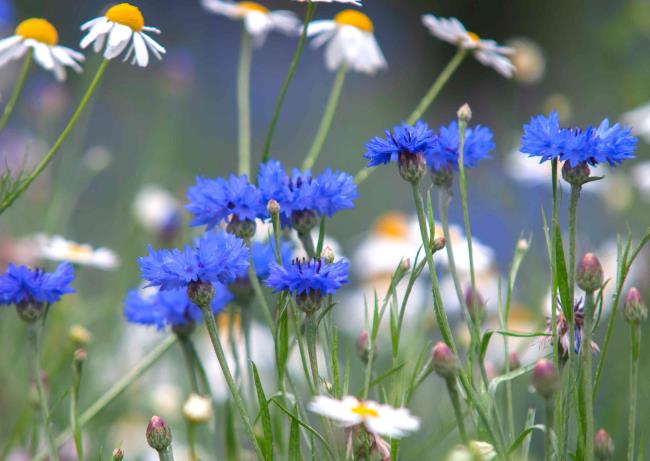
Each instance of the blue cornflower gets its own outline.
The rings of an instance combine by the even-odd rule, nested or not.
[[[124,301],[124,315],[129,322],[139,324],[156,326],[160,331],[168,326],[177,327],[188,325],[202,321],[203,317],[200,308],[191,302],[185,289],[159,290],[149,294],[146,290],[137,289],[129,291]],[[212,309],[215,314],[221,311],[234,298],[224,285],[213,283],[215,295],[211,305]]]
[[[141,267],[142,278],[149,282],[149,286],[157,286],[164,290],[186,288],[191,282],[229,283],[245,273],[249,264],[249,251],[242,240],[231,234],[220,232],[208,232],[191,244],[182,249],[164,250],[155,250],[149,245],[149,255],[137,259]]]
[[[276,262],[275,250],[276,246],[274,239],[269,239],[264,242],[254,241],[251,245],[251,254],[252,262],[258,278],[262,280],[267,278],[269,274],[269,270],[272,263]],[[281,241],[280,246],[280,254],[283,264],[289,264],[292,256],[293,248],[292,244],[286,241]]]
[[[372,167],[391,162],[397,161],[400,154],[424,154],[431,149],[435,147],[437,141],[436,136],[424,121],[418,120],[414,126],[408,125],[404,123],[396,126],[392,130],[385,130],[385,138],[375,137],[366,144],[367,151],[363,156],[369,160],[368,166]]]
[[[0,304],[7,305],[18,305],[31,303],[44,304],[51,304],[59,301],[62,295],[75,292],[70,285],[74,279],[74,267],[68,263],[61,263],[54,272],[49,273],[39,268],[31,269],[24,265],[18,266],[10,263],[5,274],[0,276]]]
[[[206,225],[209,230],[223,221],[230,219],[242,221],[253,221],[258,217],[264,217],[266,213],[266,203],[262,201],[262,196],[260,192],[254,185],[250,183],[246,175],[239,176],[232,175],[227,179],[222,178],[210,179],[197,177],[195,186],[190,187],[187,194],[190,203],[186,205],[186,209],[195,216],[190,225],[195,226]]]
[[[298,296],[315,294],[319,296],[325,294],[334,294],[340,287],[348,282],[349,262],[344,259],[331,263],[326,262],[321,258],[315,258],[308,260],[304,259],[294,259],[290,265],[281,266],[276,263],[271,264],[269,276],[266,281],[267,286],[273,289],[275,293],[283,291],[287,291]]]
[[[440,126],[437,143],[428,150],[426,154],[427,162],[430,168],[435,171],[448,168],[450,166],[457,167],[459,155],[459,127],[457,121],[453,120],[448,126]],[[489,158],[489,152],[495,148],[492,131],[488,128],[480,125],[466,128],[464,145],[463,158],[465,167],[474,167],[478,165],[479,161],[485,158]]]
[[[556,111],[552,111],[547,118],[543,114],[531,118],[530,123],[523,127],[524,133],[521,139],[521,143],[520,152],[527,154],[531,157],[536,156],[540,157],[540,163],[549,160],[559,158],[562,153],[573,149],[577,141],[572,133],[565,129],[561,128],[558,115]]]
[[[570,161],[572,167],[583,160],[593,165],[606,162],[611,166],[615,166],[619,164],[624,160],[630,158],[634,158],[634,153],[638,142],[637,138],[632,135],[629,127],[623,127],[619,124],[610,127],[609,120],[605,118],[601,123],[598,128],[588,128],[585,133],[583,140],[584,146],[584,152],[581,158],[570,158],[564,159]]]
[[[559,299],[558,302],[556,323],[559,351],[564,358],[569,354],[570,338],[569,323],[563,312]],[[574,353],[579,354],[582,344],[582,337],[584,326],[584,308],[582,304],[582,300],[578,300],[573,309],[574,333]],[[547,318],[547,327],[545,332],[550,335],[552,332],[552,323],[551,318]],[[600,350],[598,346],[593,340],[590,345],[591,352]],[[547,343],[551,341],[549,336],[545,341]]]

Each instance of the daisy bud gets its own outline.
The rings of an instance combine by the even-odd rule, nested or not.
[[[528,250],[530,246],[530,242],[526,239],[520,239],[517,243],[517,247],[516,247],[518,251],[526,251]]]
[[[438,237],[434,239],[433,243],[433,247],[432,249],[433,253],[435,253],[442,250],[446,247],[446,241],[445,237]]]
[[[434,371],[440,376],[446,379],[449,379],[454,377],[458,368],[458,360],[456,356],[446,343],[442,342],[438,342],[432,350],[433,362]]]
[[[295,211],[292,213],[291,220],[292,225],[296,231],[300,234],[308,234],[318,223],[318,216],[316,212],[312,210],[304,210],[300,211]]]
[[[454,170],[450,165],[446,166],[447,167],[436,169],[432,169],[431,173],[433,184],[437,187],[446,189],[450,189],[453,186]]]
[[[215,291],[213,285],[208,282],[204,282],[198,281],[196,282],[191,282],[188,287],[187,292],[188,296],[193,303],[202,308],[210,306],[215,295]]]
[[[112,461],[122,461],[124,456],[124,453],[122,449],[120,448],[116,448],[113,452],[112,457]]]
[[[466,124],[471,120],[472,116],[472,112],[470,106],[466,103],[460,107],[460,108],[457,113],[457,116],[460,122],[462,122]]]
[[[597,290],[602,286],[604,279],[603,269],[597,257],[592,253],[587,253],[578,264],[576,277],[577,285],[586,292],[593,292]]]
[[[560,383],[560,377],[552,362],[546,359],[539,359],[533,369],[532,378],[532,383],[538,393],[544,398],[548,399],[552,397],[555,392],[559,389]]]
[[[81,346],[89,344],[93,338],[91,333],[84,327],[80,325],[74,325],[70,327],[68,334],[71,340],[78,345]]]
[[[74,359],[75,363],[80,364],[82,364],[87,358],[87,352],[84,348],[80,348],[74,351]]]
[[[509,370],[512,371],[519,369],[521,366],[521,364],[519,356],[517,352],[514,351],[510,353],[508,358]]]
[[[648,315],[648,311],[639,291],[634,286],[628,292],[625,303],[623,307],[623,314],[628,323],[637,325],[646,320]]]
[[[240,220],[237,216],[233,216],[231,220],[226,227],[226,231],[244,240],[248,240],[254,237],[256,229],[256,224],[254,221],[246,219]]]
[[[33,323],[41,319],[45,311],[45,307],[44,303],[37,302],[33,301],[24,301],[26,302],[21,302],[16,305],[16,310],[18,315],[20,319],[27,323]]]
[[[565,181],[572,185],[577,186],[581,186],[586,183],[589,179],[591,171],[587,163],[585,162],[579,164],[574,167],[572,167],[568,161],[563,164],[562,171],[562,176]]]
[[[172,440],[172,435],[171,430],[165,421],[161,417],[153,416],[148,424],[146,432],[146,438],[149,446],[159,452],[166,450],[171,446]]]
[[[359,356],[364,363],[368,363],[367,362],[369,358],[370,348],[370,340],[368,331],[364,330],[359,335],[357,339],[357,348]]]
[[[279,214],[281,209],[280,205],[276,200],[272,199],[268,201],[267,206],[267,210],[268,212],[271,216]]]
[[[594,438],[594,454],[596,458],[600,461],[607,461],[611,459],[614,453],[614,444],[610,436],[604,429],[600,429],[596,434]]]
[[[427,163],[423,153],[419,152],[414,154],[407,152],[400,152],[398,155],[398,164],[400,176],[405,180],[412,183],[416,183],[424,176],[427,171]]]
[[[480,292],[476,288],[474,291],[471,287],[467,287],[465,294],[465,302],[471,316],[474,321],[481,323],[485,316],[486,304],[484,299]],[[476,297],[473,297],[475,293]]]
[[[203,424],[208,422],[212,419],[213,413],[212,403],[209,398],[193,393],[187,399],[182,408],[183,415],[187,421],[197,424]]]
[[[335,259],[335,255],[333,249],[329,246],[325,246],[321,254],[322,259],[329,264],[333,263]]]

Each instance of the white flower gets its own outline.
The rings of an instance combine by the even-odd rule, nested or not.
[[[193,393],[192,393],[183,405],[182,410],[183,416],[189,421],[193,423],[200,424],[209,422],[212,418],[213,413],[212,402],[210,398]]]
[[[514,38],[506,41],[506,46],[512,48],[513,52],[510,59],[515,67],[514,78],[518,81],[525,84],[532,84],[540,82],[545,74],[546,66],[546,62],[542,48],[535,42],[527,38]]]
[[[91,246],[87,244],[79,244],[75,242],[67,240],[60,236],[49,236],[42,234],[38,234],[34,239],[37,250],[38,256],[40,258],[56,261],[65,261],[75,264],[90,266],[106,270],[114,270],[118,268],[120,264],[119,257],[111,250],[107,248],[99,248],[95,249]]]
[[[0,40],[0,67],[10,61],[21,58],[31,48],[36,62],[44,68],[54,73],[55,77],[58,81],[63,81],[66,77],[65,66],[70,67],[79,74],[82,69],[78,62],[84,61],[84,56],[80,53],[69,48],[58,45],[58,33],[56,29],[49,21],[39,18],[30,18],[20,23],[17,27],[13,36]]]
[[[144,32],[161,33],[157,28],[145,26],[144,18],[140,10],[136,7],[127,3],[120,3],[108,9],[104,15],[91,20],[81,26],[81,31],[87,31],[87,35],[82,40],[80,46],[84,49],[94,43],[94,52],[99,52],[104,48],[104,57],[109,60],[117,57],[126,49],[125,61],[133,56],[131,63],[145,68],[149,62],[149,50],[158,59],[162,59],[162,55],[166,52],[164,48]]]
[[[308,406],[309,410],[341,423],[343,427],[349,427],[363,425],[367,431],[373,434],[396,438],[402,437],[419,429],[420,425],[419,419],[410,414],[409,409],[401,408],[397,409],[390,406],[371,401],[361,401],[349,395],[340,400],[335,399],[324,396],[317,396]]]
[[[177,229],[181,222],[181,207],[179,201],[170,193],[166,190],[156,185],[150,184],[142,187],[136,196],[133,202],[132,209],[134,217],[143,228],[152,233],[158,235],[173,235]]]
[[[621,116],[621,120],[623,123],[631,126],[633,134],[642,138],[646,143],[650,143],[650,102],[625,113]]]
[[[460,21],[455,18],[438,18],[430,14],[422,16],[422,22],[434,36],[442,40],[465,49],[473,51],[474,56],[483,64],[493,68],[502,75],[509,78],[514,74],[515,67],[510,60],[505,56],[513,52],[512,48],[501,46],[493,40],[480,39],[478,35],[472,32],[468,32]]]
[[[262,45],[270,31],[275,30],[291,35],[297,34],[299,30],[300,22],[293,12],[284,10],[270,11],[269,9],[258,3],[250,1],[243,1],[236,3],[227,2],[220,0],[202,0],[202,4],[208,11],[226,16],[231,19],[238,20],[242,20],[247,31],[254,39],[257,46]]]
[[[317,20],[308,25],[308,37],[315,37],[311,45],[317,48],[329,41],[325,53],[326,67],[330,70],[335,70],[344,64],[354,71],[373,75],[377,70],[386,68],[387,64],[384,56],[374,36],[374,25],[368,16],[355,10],[344,10],[336,15],[333,20]]]
[[[362,4],[360,0],[311,0],[313,4],[319,2],[324,3],[332,3],[332,2],[348,4],[353,4],[357,6],[362,6]],[[308,1],[306,0],[294,0],[302,3],[306,3]]]
[[[448,456],[447,461],[491,461],[497,456],[493,446],[487,442],[477,441],[469,441],[469,448],[462,445],[457,446]]]
[[[639,190],[643,199],[648,202],[650,202],[650,161],[646,161],[638,163],[634,166],[631,172],[631,175],[635,184]]]

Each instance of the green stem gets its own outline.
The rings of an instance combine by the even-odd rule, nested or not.
[[[545,446],[545,461],[551,461],[552,459],[553,446],[552,441],[553,422],[554,418],[553,413],[554,406],[552,397],[548,399],[546,399],[545,404],[546,417],[545,438],[546,445]]]
[[[73,368],[73,383],[71,388],[70,405],[70,422],[74,435],[74,442],[78,460],[83,461],[84,458],[83,453],[83,445],[81,428],[79,424],[78,404],[80,387],[81,383],[82,363],[74,359]]]
[[[196,424],[192,422],[188,421],[187,423],[188,427],[187,426],[188,440],[188,444],[190,448],[190,457],[191,461],[198,461],[198,458],[196,450]]]
[[[315,312],[310,312],[306,314],[305,321],[305,330],[308,353],[314,388],[317,392],[320,386],[320,379],[318,370],[317,349],[318,325],[318,317]]]
[[[220,340],[216,323],[215,318],[209,303],[200,306],[204,316],[207,329],[217,358],[236,407],[244,424],[244,428],[257,455],[261,459],[265,458],[263,453],[255,436],[244,402],[234,381],[227,362]]]
[[[239,141],[238,151],[239,157],[239,175],[250,175],[251,151],[251,131],[250,108],[250,78],[253,46],[253,42],[251,34],[247,32],[246,28],[242,25],[242,33],[237,82],[237,107],[238,105]]]
[[[98,69],[93,80],[69,122],[53,145],[49,151],[27,178],[22,181],[20,186],[0,204],[0,214],[13,204],[13,203],[31,184],[47,166],[56,153],[57,153],[77,122],[97,87],[104,73],[109,61],[104,59]]]
[[[458,391],[457,386],[456,378],[454,376],[453,378],[449,378],[445,379],[447,388],[454,411],[456,418],[462,442],[466,445],[470,442],[465,428],[464,420],[464,416],[462,410]]]
[[[627,461],[634,461],[635,443],[636,421],[637,400],[638,390],[639,361],[641,340],[641,331],[638,325],[630,324],[631,342],[630,368],[629,379],[629,400],[628,423],[628,438]]]
[[[173,452],[171,446],[166,449],[161,451],[158,451],[159,459],[161,461],[174,461]]]
[[[144,358],[133,368],[129,371],[103,395],[98,399],[86,410],[79,416],[79,424],[82,428],[119,396],[165,354],[176,342],[176,336],[169,336]],[[69,427],[58,436],[55,441],[57,447],[63,445],[73,434],[73,428]],[[34,457],[31,461],[46,461],[48,454],[43,452]]]
[[[193,347],[190,339],[188,335],[184,334],[178,334],[177,332],[177,337],[181,346],[186,364],[191,389],[193,393],[200,394],[199,386],[196,374],[195,360],[195,356],[193,351]]]
[[[38,401],[40,408],[43,421],[43,428],[46,440],[47,448],[51,461],[59,461],[59,455],[52,431],[50,417],[49,407],[46,393],[42,382],[40,361],[41,353],[41,341],[42,329],[40,324],[33,323],[28,326],[28,339],[31,351],[32,370],[37,391]]]
[[[460,47],[456,53],[439,75],[430,88],[425,94],[407,120],[406,123],[411,124],[415,123],[430,106],[436,98],[449,79],[465,58],[467,51]],[[365,167],[358,172],[355,176],[355,183],[360,184],[366,180],[372,173],[376,169]]]
[[[312,238],[311,233],[307,232],[308,233],[298,232],[298,236],[308,257],[308,258],[312,258],[316,257],[314,244]]]
[[[340,66],[338,71],[328,100],[320,124],[317,134],[309,151],[303,163],[302,168],[303,171],[312,168],[321,151],[325,140],[330,130],[335,113],[338,105],[348,68],[345,63]]]
[[[315,6],[313,0],[306,0],[308,1],[306,14],[302,32],[298,41],[297,47],[275,106],[271,121],[266,138],[263,151],[262,162],[263,163],[269,160],[271,145],[281,110],[285,100],[288,89],[296,71],[298,63],[303,52],[307,36],[307,31],[315,10]]]
[[[583,360],[583,369],[582,373],[583,379],[583,394],[585,413],[586,426],[585,441],[585,461],[593,461],[594,457],[593,445],[594,433],[593,394],[592,359],[591,345],[592,339],[594,314],[595,308],[594,292],[586,292],[585,296],[584,311],[584,324],[581,348],[581,353]]]
[[[256,270],[251,263],[248,270],[248,274],[250,282],[256,297],[259,303],[262,308],[262,312],[267,323],[272,330],[275,323],[274,322],[270,307],[264,294],[261,284],[257,275]]]
[[[10,117],[14,109],[19,96],[21,93],[32,62],[33,51],[29,50],[24,60],[17,80],[3,112],[3,114],[0,120],[0,131],[4,128]]]

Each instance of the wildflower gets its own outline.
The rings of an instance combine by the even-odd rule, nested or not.
[[[437,138],[437,143],[433,144],[427,152],[427,161],[430,168],[434,171],[436,171],[450,167],[456,168],[458,163],[459,153],[459,127],[457,121],[453,120],[448,126],[441,126],[439,130],[439,134]],[[489,158],[489,152],[495,148],[493,140],[493,134],[490,129],[477,124],[475,127],[466,127],[465,134],[463,156],[463,162],[465,167],[473,167],[477,166],[479,161],[485,158]]]
[[[83,54],[69,48],[58,45],[59,39],[57,30],[48,20],[40,18],[32,18],[22,21],[16,28],[13,36],[0,40],[0,67],[12,60],[21,59],[31,48],[35,61],[45,69],[52,72],[58,81],[63,81],[66,77],[66,66],[71,68],[79,74],[82,70],[80,63],[85,59]]]
[[[312,44],[316,49],[329,41],[325,53],[325,60],[327,69],[333,71],[344,65],[357,72],[373,75],[379,70],[388,67],[382,51],[374,35],[374,25],[371,19],[361,12],[349,9],[340,12],[331,20],[319,20],[311,22],[308,27],[308,36],[313,38]]]
[[[606,461],[610,460],[613,456],[615,448],[614,443],[610,436],[605,430],[601,428],[594,437],[594,452],[595,456],[598,461]]]
[[[626,124],[631,126],[633,134],[642,138],[646,143],[650,142],[650,103],[646,103],[641,106],[624,113],[621,117],[621,121]]]
[[[172,441],[172,435],[170,427],[167,424],[161,417],[153,416],[148,425],[146,431],[146,438],[149,445],[158,452],[162,452],[170,448]]]
[[[513,48],[501,46],[493,40],[481,39],[477,34],[467,31],[463,24],[457,18],[439,18],[433,15],[429,14],[422,16],[422,22],[429,30],[431,34],[440,39],[464,49],[471,51],[476,59],[483,64],[493,68],[499,73],[505,77],[510,78],[514,74],[515,67],[507,56],[513,52]]]
[[[449,461],[490,461],[496,458],[497,454],[493,446],[486,442],[473,440],[469,442],[468,446],[460,445],[455,448],[451,451],[446,459]]]
[[[525,84],[532,84],[539,83],[544,76],[546,69],[546,62],[542,48],[536,43],[528,38],[515,38],[507,41],[506,45],[513,50],[510,59],[515,68],[514,77],[518,82]]]
[[[457,357],[445,342],[438,342],[432,350],[432,355],[433,359],[432,362],[434,370],[438,375],[446,379],[450,379],[454,377],[458,369],[459,365]]]
[[[269,277],[270,267],[276,260],[276,245],[274,240],[270,238],[266,242],[255,241],[251,243],[251,256],[253,265],[259,279],[263,280]],[[285,265],[290,263],[293,249],[293,245],[283,239],[280,243],[280,254],[282,262]]]
[[[183,416],[190,422],[196,424],[201,424],[209,422],[212,418],[213,412],[211,399],[194,393],[192,393],[183,405],[182,410]]]
[[[71,340],[77,345],[82,346],[87,345],[92,342],[93,336],[91,332],[83,326],[78,324],[74,324],[76,325],[72,325],[68,331],[68,335]]]
[[[87,31],[87,35],[82,40],[80,45],[83,50],[93,43],[95,52],[101,52],[104,48],[104,58],[109,60],[115,58],[126,50],[125,61],[133,56],[131,63],[145,68],[149,62],[149,51],[158,59],[161,59],[166,50],[145,32],[160,34],[160,30],[153,27],[146,26],[144,18],[139,8],[128,3],[120,3],[109,8],[104,15],[91,20],[81,26],[81,31]]]
[[[291,36],[299,31],[300,22],[293,12],[284,10],[271,11],[263,5],[252,1],[228,2],[220,0],[202,0],[202,4],[207,11],[222,15],[234,20],[242,20],[247,32],[254,38],[256,45],[262,45],[270,31],[277,30]]]
[[[361,0],[311,0],[312,3],[320,2],[329,3],[335,2],[336,3],[353,4],[360,7],[362,6]],[[309,0],[293,0],[303,3],[307,2]]]
[[[122,461],[124,457],[124,453],[122,449],[118,447],[119,448],[115,448],[112,455],[112,461]]]
[[[538,393],[543,397],[547,399],[551,397],[559,389],[560,383],[560,377],[558,372],[551,361],[544,359],[538,360],[533,369],[532,380],[533,385]]]
[[[578,265],[576,273],[576,283],[581,289],[587,292],[593,292],[601,288],[604,280],[603,268],[598,258],[592,253],[587,253],[581,260]]]
[[[89,266],[107,270],[116,270],[120,264],[120,260],[116,253],[109,249],[102,247],[96,249],[87,244],[81,244],[67,240],[60,236],[48,236],[44,234],[40,234],[35,237],[35,241],[37,249],[37,257],[55,261],[65,261],[77,265]]]
[[[631,324],[637,325],[646,320],[648,315],[648,310],[638,290],[633,286],[628,292],[623,308],[623,313],[627,322]]]
[[[149,245],[149,255],[138,259],[143,279],[149,282],[149,286],[157,286],[164,290],[180,288],[187,288],[192,282],[207,283],[229,283],[245,273],[248,267],[249,252],[242,240],[230,234],[209,232],[194,241],[192,245],[186,245],[183,249],[163,250],[156,251]]]
[[[401,438],[419,429],[420,421],[405,408],[397,408],[371,401],[361,401],[354,397],[348,395],[341,400],[334,399],[324,396],[317,396],[308,406],[309,410],[338,422],[345,428],[350,428],[356,426],[362,426],[370,433],[395,438]]]
[[[149,184],[142,187],[133,200],[132,211],[134,216],[137,221],[144,229],[161,238],[165,241],[171,240],[177,233],[182,222],[181,209],[179,202],[173,195],[166,190],[154,184]]]
[[[74,289],[70,285],[74,278],[74,269],[69,263],[61,263],[54,272],[49,273],[39,268],[31,269],[26,266],[16,266],[10,262],[4,275],[0,275],[0,305],[15,305],[20,317],[27,322],[32,322],[40,318],[46,306],[59,301],[64,294],[73,293]]]
[[[283,291],[287,291],[294,295],[299,306],[308,312],[318,309],[323,295],[333,294],[341,287],[348,282],[348,274],[349,264],[347,260],[343,259],[333,263],[327,263],[322,258],[302,259],[295,258],[289,266],[281,266],[274,262],[270,267],[270,272],[266,282],[267,286],[273,289],[275,293]]]
[[[127,320],[131,323],[154,326],[160,330],[170,326],[174,328],[191,327],[195,323],[201,322],[203,317],[200,308],[190,301],[186,289],[159,290],[155,288],[139,289],[129,291],[124,301],[124,314]],[[232,300],[233,296],[223,284],[213,283],[215,295],[211,304],[212,310],[215,314],[221,312],[228,303]]]
[[[569,323],[558,304],[556,321],[557,323],[557,335],[559,343],[560,354],[564,357],[568,355],[570,340]],[[574,321],[574,350],[577,355],[580,351],[582,340],[582,332],[584,325],[584,310],[581,299],[575,304],[573,313]],[[547,327],[545,332],[550,335],[552,332],[552,322],[551,318],[547,318]],[[591,352],[599,351],[598,345],[592,341],[591,346]],[[552,337],[548,336],[542,341],[548,343]]]

